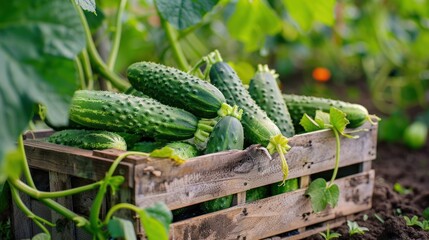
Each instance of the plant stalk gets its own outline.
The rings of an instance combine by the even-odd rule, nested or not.
[[[112,85],[122,92],[129,88],[130,84],[124,80],[115,73],[109,69],[100,56],[96,48],[85,16],[82,9],[74,3],[75,9],[77,10],[84,29],[89,57],[94,68],[100,75],[112,83]]]
[[[184,71],[188,71],[190,67],[189,68],[189,64],[186,59],[182,49],[179,42],[178,41],[176,33],[172,26],[164,19],[160,16],[163,28],[164,28],[166,34],[171,46],[173,53],[173,55],[176,60],[178,64],[180,69]]]
[[[118,4],[118,9],[117,14],[115,20],[115,31],[114,31],[112,48],[111,50],[107,61],[107,65],[109,70],[113,71],[116,61],[120,44],[122,32],[122,18],[127,2],[127,0],[120,0]]]

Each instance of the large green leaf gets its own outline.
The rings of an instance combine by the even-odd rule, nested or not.
[[[180,29],[184,29],[196,24],[200,22],[205,14],[211,10],[218,2],[220,0],[206,0],[202,1],[188,0],[156,0],[155,3],[160,15],[176,28]]]
[[[334,14],[335,0],[303,0],[299,1],[293,0],[283,0],[283,2],[286,7],[288,14],[298,23],[302,30],[306,31],[310,30],[314,22],[319,22],[323,23],[327,25],[332,25],[334,22]]]
[[[165,204],[161,203],[158,203],[153,206],[145,209],[139,213],[140,217],[141,224],[143,225],[145,232],[149,240],[167,240],[168,238],[169,226],[172,221],[172,214]]]
[[[95,0],[75,0],[76,4],[77,4],[83,9],[87,11],[93,12],[95,13],[96,4]]]
[[[111,237],[116,239],[117,238],[123,239],[126,240],[134,240],[136,239],[136,235],[133,224],[131,221],[124,219],[119,218],[115,218],[110,220],[107,227]]]
[[[16,0],[12,1],[0,0],[0,102],[0,125],[2,129],[0,133],[0,178],[4,177],[4,154],[15,148],[15,142],[20,133],[26,128],[32,116],[33,104],[38,103],[46,105],[48,109],[47,117],[54,124],[66,124],[68,117],[68,106],[76,86],[76,72],[73,60],[78,52],[85,46],[85,40],[83,30],[77,14],[71,2],[60,0]]]
[[[265,0],[255,0],[251,1],[247,0],[238,0],[233,15],[228,19],[227,26],[228,30],[232,37],[233,37],[244,43],[247,51],[254,51],[263,47],[267,35],[273,35],[281,31],[282,26],[282,22],[280,18]]]

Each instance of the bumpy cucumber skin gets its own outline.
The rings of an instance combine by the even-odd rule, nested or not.
[[[242,150],[244,143],[244,133],[243,128],[240,122],[237,118],[230,116],[225,116],[216,124],[213,130],[210,135],[205,152],[205,154],[213,153],[222,151],[227,150]],[[232,203],[233,198],[232,194],[227,196],[211,200],[207,202],[200,204],[200,207],[203,212],[208,213],[221,210],[230,207]]]
[[[167,144],[164,142],[158,142],[144,141],[142,142],[138,142],[134,144],[132,148],[129,149],[129,151],[135,151],[140,152],[149,153],[155,150],[156,149],[161,148]]]
[[[206,118],[211,118],[217,116],[217,111],[221,108],[221,104],[225,102],[225,98],[221,92],[215,87],[209,83],[189,74],[174,68],[150,62],[137,62],[128,67],[127,74],[128,78],[133,87],[138,90],[151,97],[156,99],[162,103],[184,109],[194,114],[199,117]]]
[[[284,184],[280,185],[281,183],[282,182],[271,184],[270,186],[271,194],[272,196],[280,194],[297,190],[299,188],[298,183],[298,179],[297,178],[286,180]]]
[[[198,149],[193,145],[188,143],[182,142],[172,142],[167,144],[164,146],[172,148],[179,157],[183,159],[187,159],[192,158],[198,156]]]
[[[271,72],[263,71],[258,71],[252,79],[251,79],[248,91],[257,104],[265,111],[270,119],[273,120],[284,136],[289,137],[293,136],[295,134],[292,120],[289,113],[288,109],[283,100],[281,92],[277,84],[275,76]]]
[[[97,150],[108,149],[112,148],[122,150],[126,150],[127,146],[125,140],[118,134],[106,131],[88,130],[80,130],[70,129],[68,130],[63,130],[55,133],[50,136],[47,140],[52,143],[76,147],[84,149]]]
[[[233,69],[225,62],[217,62],[210,68],[210,75],[211,83],[217,87],[224,95],[228,104],[232,105],[236,105],[242,109],[243,109],[243,114],[241,122],[242,123],[246,140],[250,143],[257,144],[261,144],[264,146],[268,145],[270,138],[281,133],[279,129],[272,120],[268,118],[267,114],[261,109],[251,97],[247,90],[243,86],[241,81]]]
[[[244,135],[243,128],[241,122],[237,118],[230,116],[225,116],[216,124],[210,136],[206,147],[205,154],[235,149],[242,150],[244,143]]]
[[[168,106],[160,103],[153,99],[145,98],[141,98],[124,94],[101,91],[80,90],[75,92],[72,101],[70,109],[70,119],[79,124],[92,128],[119,132],[123,131],[133,133],[141,134],[148,137],[154,137],[155,139],[178,140],[192,138],[197,128],[198,120],[194,115],[181,109]]]
[[[288,108],[294,124],[296,131],[300,130],[303,131],[303,129],[299,123],[304,113],[314,118],[316,110],[321,110],[321,111],[329,113],[330,107],[335,107],[346,113],[346,118],[351,122],[346,126],[349,128],[356,128],[364,124],[368,116],[368,112],[366,108],[361,105],[357,104],[350,103],[342,101],[323,98],[308,96],[283,94],[283,98]]]
[[[257,188],[256,188],[246,191],[246,203],[249,203],[260,199],[265,198],[269,196],[269,188],[266,187],[268,186],[262,186]]]

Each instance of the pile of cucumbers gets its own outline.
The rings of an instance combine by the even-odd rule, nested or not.
[[[368,111],[361,105],[334,100],[312,97],[282,94],[277,83],[277,74],[266,66],[260,65],[248,88],[245,88],[234,70],[218,56],[208,67],[209,79],[202,79],[174,68],[151,62],[140,62],[132,64],[127,71],[127,76],[132,86],[130,90],[124,93],[117,93],[105,91],[81,90],[75,92],[71,105],[69,126],[65,126],[48,138],[49,142],[88,149],[97,149],[116,148],[121,150],[136,151],[151,153],[165,147],[170,149],[181,158],[185,159],[201,155],[230,150],[241,150],[251,144],[260,144],[265,147],[272,153],[277,152],[282,159],[283,183],[290,187],[279,188],[275,183],[270,191],[266,187],[249,191],[248,199],[258,199],[273,194],[294,190],[299,187],[296,179],[286,183],[288,169],[286,160],[284,156],[289,149],[287,138],[303,131],[299,124],[304,112],[313,118],[317,109],[328,112],[332,106],[341,110],[346,114],[352,128],[361,126],[368,118]],[[205,213],[231,206],[232,197],[228,196],[200,205]]]

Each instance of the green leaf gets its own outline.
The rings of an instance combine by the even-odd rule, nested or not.
[[[45,233],[40,233],[32,237],[32,240],[51,240],[51,239],[50,235],[49,235]]]
[[[107,226],[108,230],[109,233],[112,238],[120,238],[126,240],[136,240],[136,235],[133,224],[131,221],[124,219],[118,218],[114,218],[109,221]]]
[[[306,132],[310,132],[319,130],[324,129],[318,123],[309,116],[306,114],[304,114],[300,122],[300,125],[303,126],[303,127]]]
[[[330,120],[333,127],[334,128],[340,133],[343,134],[347,124],[349,124],[349,120],[346,118],[346,114],[337,108],[331,107],[330,110]]]
[[[267,35],[274,35],[281,31],[282,27],[282,21],[281,19],[265,0],[255,0],[251,1],[247,0],[239,0],[236,4],[234,13],[232,15],[228,20],[227,25],[228,30],[232,37],[244,43],[246,51],[254,51],[263,47]]]
[[[220,0],[207,0],[203,1],[187,0],[156,0],[155,3],[160,15],[176,28],[179,29],[184,29],[194,25],[200,22],[205,14],[209,12],[218,2]]]
[[[332,206],[330,207],[334,207],[337,205],[339,198],[339,193],[340,193],[338,185],[334,184],[333,184],[327,188],[326,189],[325,194],[328,204]]]
[[[20,0],[12,1],[0,0],[1,5],[0,12],[0,99],[0,126],[4,126],[0,132],[0,179],[4,168],[4,153],[15,149],[15,141],[19,135],[27,126],[32,116],[33,106],[36,102],[47,106],[48,110],[47,117],[54,125],[67,124],[68,118],[68,107],[73,93],[77,86],[76,81],[76,72],[73,59],[81,51],[85,44],[84,33],[78,16],[71,2],[60,0]]]
[[[326,125],[331,125],[330,115],[329,114],[319,110],[317,110],[315,114],[315,121],[323,128],[327,128]]]
[[[326,192],[326,190],[327,184],[325,180],[321,178],[319,178],[311,182],[308,188],[305,193],[307,195],[310,197],[312,208],[314,212],[319,212],[325,209],[328,203],[325,192]]]
[[[102,24],[106,17],[102,9],[98,8],[97,8],[95,12],[95,14],[87,11],[84,12],[84,14],[86,18],[91,31],[92,32],[94,33]]]
[[[96,4],[95,0],[75,0],[76,4],[78,5],[84,10],[95,13],[96,9]]]
[[[310,30],[314,23],[315,22],[320,22],[330,26],[334,23],[334,14],[335,0],[321,0],[323,1],[303,0],[299,1],[293,0],[283,0],[283,2],[286,7],[288,13],[299,25],[302,30],[306,31]]]
[[[149,240],[169,240],[169,226],[172,221],[172,214],[164,203],[157,203],[152,207],[144,209],[143,211],[139,213],[141,223]]]
[[[422,213],[423,218],[427,220],[429,220],[429,207],[428,207],[425,209],[424,210]]]

